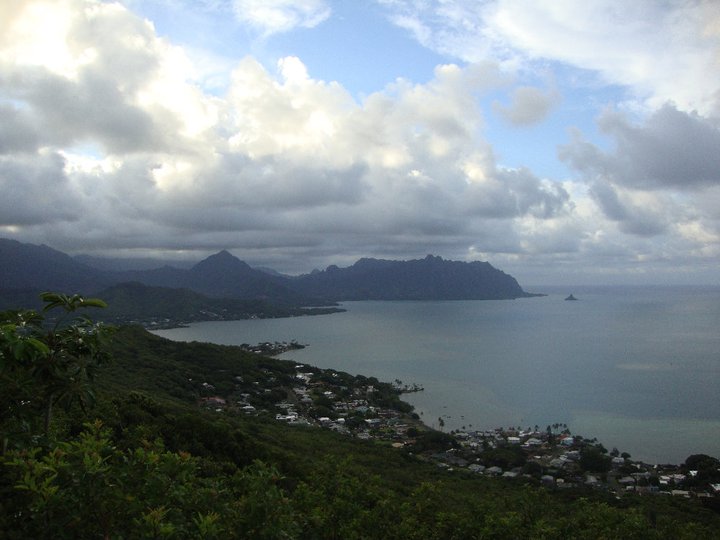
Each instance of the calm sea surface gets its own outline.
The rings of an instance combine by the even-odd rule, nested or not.
[[[158,331],[158,335],[181,341],[203,341],[226,344],[297,340],[310,346],[281,356],[300,362],[379,378],[420,384],[426,391],[405,395],[428,425],[437,425],[441,416],[447,429],[545,425],[565,422],[573,432],[597,438],[609,448],[614,446],[646,462],[681,462],[693,452],[720,456],[720,288],[577,288],[572,291],[580,301],[563,301],[569,292],[543,288],[550,296],[510,301],[384,302],[350,302],[343,305],[348,312],[314,317],[198,323],[186,328]]]

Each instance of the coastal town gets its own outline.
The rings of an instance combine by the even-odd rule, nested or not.
[[[291,425],[331,430],[343,435],[386,444],[452,473],[500,477],[509,481],[530,482],[558,490],[575,489],[602,490],[618,497],[629,495],[664,496],[702,499],[713,506],[720,504],[720,460],[702,454],[688,457],[684,464],[648,464],[632,459],[631,455],[615,448],[608,450],[599,441],[572,433],[567,425],[557,423],[546,426],[444,431],[429,428],[407,403],[401,400],[402,393],[423,390],[416,385],[404,385],[398,379],[392,383],[379,382],[375,377],[354,376],[330,369],[321,369],[305,364],[297,364],[282,374],[264,367],[253,381],[240,374],[234,376],[234,388],[221,394],[210,382],[199,383],[200,406],[220,414],[242,414],[262,417]],[[268,356],[303,347],[295,342],[242,345],[246,351]]]

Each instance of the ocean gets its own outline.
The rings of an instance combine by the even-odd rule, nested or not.
[[[424,391],[405,395],[426,424],[437,428],[442,417],[445,429],[481,429],[513,426],[542,428],[555,423],[566,424],[573,433],[600,440],[608,449],[615,447],[647,463],[681,463],[691,454],[704,453],[720,457],[720,288],[682,287],[601,287],[566,290],[538,287],[527,289],[549,293],[543,297],[497,301],[375,301],[343,303],[348,312],[322,316],[197,323],[188,327],[154,332],[173,340],[233,344],[296,340],[309,347],[284,353],[281,358],[368,376],[422,386]],[[564,301],[571,292],[579,301]]]

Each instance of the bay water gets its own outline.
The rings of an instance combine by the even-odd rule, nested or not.
[[[504,301],[375,301],[343,303],[347,312],[321,316],[195,323],[186,328],[155,331],[157,335],[180,341],[201,341],[233,345],[295,340],[309,347],[280,355],[284,358],[321,367],[422,386],[424,391],[404,395],[428,426],[439,427],[442,418],[445,430],[505,427],[544,427],[557,423],[566,424],[572,432],[599,439],[608,449],[616,447],[647,463],[680,463],[691,454],[704,453],[720,457],[720,287],[603,287],[562,290],[543,287],[548,296]],[[563,300],[572,291],[579,301]]]

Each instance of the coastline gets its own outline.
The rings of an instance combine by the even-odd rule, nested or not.
[[[720,497],[720,485],[713,482],[712,471],[692,469],[692,457],[683,463],[658,465],[645,463],[618,448],[606,449],[601,441],[574,433],[571,426],[557,422],[546,426],[475,429],[470,428],[445,430],[442,417],[438,417],[439,429],[429,424],[433,421],[416,412],[411,404],[401,398],[405,395],[424,391],[420,385],[403,383],[398,379],[391,383],[383,382],[372,376],[354,375],[332,369],[284,360],[295,367],[291,387],[283,386],[283,394],[289,396],[279,402],[270,403],[263,396],[278,392],[277,380],[267,368],[265,382],[254,387],[240,377],[236,377],[238,385],[248,389],[236,394],[241,399],[228,395],[215,395],[212,385],[204,385],[205,394],[199,401],[200,406],[220,413],[258,416],[295,426],[303,426],[331,430],[346,436],[386,444],[417,459],[431,463],[450,472],[499,477],[537,483],[556,489],[590,489],[607,491],[617,496],[628,494],[654,495],[663,494],[686,497]],[[241,348],[262,357],[275,350],[275,355],[293,349],[300,350],[305,347],[296,343],[268,342]],[[704,462],[720,464],[716,457],[704,456]]]

